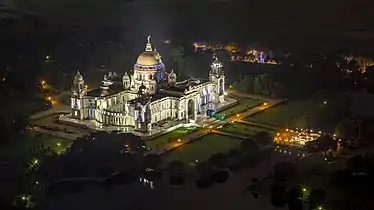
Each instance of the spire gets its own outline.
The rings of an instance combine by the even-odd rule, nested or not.
[[[150,42],[151,36],[150,34],[147,38],[147,42],[146,46],[145,51],[149,52],[154,51],[152,49],[151,40]]]

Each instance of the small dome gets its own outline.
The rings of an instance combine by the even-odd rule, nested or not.
[[[177,77],[176,73],[172,70],[169,75],[170,78],[176,78]]]
[[[77,73],[74,78],[74,81],[83,81],[83,76],[81,75],[79,70],[78,69]]]
[[[127,73],[126,71],[123,77],[123,80],[130,80],[130,77]]]

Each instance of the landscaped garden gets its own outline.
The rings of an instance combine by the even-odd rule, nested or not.
[[[305,101],[296,101],[284,102],[284,103],[274,107],[272,107],[257,114],[248,117],[243,120],[259,123],[276,126],[282,127],[289,126],[296,119],[304,116],[307,118],[314,115],[319,108],[324,105],[320,101],[312,100],[307,100]]]
[[[210,134],[205,136],[190,143],[180,147],[170,152],[166,153],[162,156],[163,163],[166,164],[170,162],[175,160],[179,160],[183,162],[187,165],[191,165],[191,163],[196,163],[196,160],[201,161],[199,162],[206,160],[212,155],[219,152],[227,152],[231,149],[235,148],[239,146],[242,140],[226,136],[214,134]]]
[[[221,130],[225,132],[236,134],[240,135],[247,136],[253,135],[259,132],[264,131],[268,132],[272,135],[275,131],[267,130],[263,128],[247,125],[246,124],[237,122],[233,122],[223,127]]]
[[[179,128],[156,138],[148,140],[146,142],[147,147],[148,147],[152,149],[158,148],[157,147],[158,144],[160,146],[165,144],[172,140],[174,140],[188,134],[189,133],[193,132],[199,129],[198,127],[182,127],[180,128]]]
[[[219,112],[218,113],[218,114],[223,115],[230,116],[239,112],[241,112],[245,110],[245,109],[249,109],[258,105],[262,103],[262,102],[257,100],[251,99],[246,99],[238,101],[238,104],[230,108],[223,110]]]
[[[64,152],[71,145],[73,141],[68,139],[52,136],[45,134],[25,133],[18,136],[14,142],[11,145],[4,147],[0,150],[1,154],[10,159],[18,160],[22,160],[30,156],[32,152],[36,149],[38,150],[50,148],[50,150],[59,154]]]

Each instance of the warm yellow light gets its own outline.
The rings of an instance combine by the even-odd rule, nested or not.
[[[88,87],[89,86],[85,85],[85,89],[88,89]]]
[[[179,142],[181,142],[181,139],[176,140]]]
[[[47,82],[43,80],[41,82],[42,86],[43,85]]]
[[[267,103],[266,102],[262,105],[267,106]]]
[[[58,141],[57,146],[61,146],[61,142],[60,144]]]

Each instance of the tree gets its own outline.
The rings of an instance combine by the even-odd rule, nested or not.
[[[149,154],[144,157],[144,164],[145,168],[147,168],[154,169],[154,170],[158,168],[161,164],[162,163],[160,155],[156,154]]]
[[[224,183],[229,179],[230,175],[229,171],[225,170],[217,170],[219,171],[215,171],[212,175],[212,181],[216,182],[217,183]]]
[[[273,170],[273,176],[274,176],[276,180],[281,181],[292,176],[294,172],[295,168],[294,164],[291,162],[281,162],[274,165]]]
[[[346,164],[348,170],[353,174],[358,174],[363,173],[367,174],[372,170],[374,166],[371,158],[363,154],[359,154],[361,155],[357,155],[349,159]]]
[[[310,127],[310,123],[308,117],[306,116],[302,116],[294,118],[293,117],[290,127],[301,128],[308,128]]]
[[[227,167],[228,161],[227,155],[223,153],[215,153],[217,154],[213,154],[209,159],[209,163],[214,167],[217,169],[222,169]]]
[[[275,185],[271,187],[271,191],[270,200],[272,205],[277,208],[284,207],[286,204],[287,199],[286,198],[286,190],[284,186],[280,185]]]
[[[256,143],[251,139],[246,139],[242,141],[240,145],[240,148],[243,153],[247,153],[248,154],[253,153],[258,151],[258,147]]]
[[[325,152],[331,149],[332,150],[336,150],[338,142],[330,136],[325,135],[316,139],[315,141],[317,141],[318,149],[321,152]]]
[[[230,170],[233,171],[240,168],[242,160],[242,153],[239,151],[235,149],[231,149],[228,153],[228,165]]]
[[[175,185],[180,185],[184,183],[185,175],[185,167],[183,162],[181,161],[176,160],[174,161],[173,161],[168,164],[169,174],[169,178],[170,184]]]
[[[323,206],[324,202],[325,204],[326,196],[326,192],[322,189],[315,189],[311,191],[309,198],[310,209],[315,209],[319,206]]]
[[[335,134],[337,137],[342,139],[346,141],[350,141],[356,138],[357,138],[357,127],[353,121],[348,119],[347,119],[336,125],[335,130]]]
[[[213,173],[212,166],[206,161],[200,162],[202,163],[197,164],[196,169],[197,177],[195,181],[198,188],[206,188],[212,185],[212,171]]]
[[[291,210],[302,210],[303,208],[303,204],[302,200],[298,198],[299,199],[289,200],[288,203],[288,209]]]
[[[24,132],[29,123],[29,117],[25,115],[20,115],[16,117],[13,123],[13,127],[16,132]]]
[[[300,199],[302,196],[302,190],[298,187],[292,187],[288,192],[287,200],[288,208],[290,210],[302,210],[303,208],[302,201]]]
[[[257,133],[252,137],[257,141],[255,142],[257,142],[262,145],[265,146],[273,142],[273,139],[269,133],[265,131],[261,131]]]

